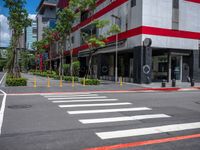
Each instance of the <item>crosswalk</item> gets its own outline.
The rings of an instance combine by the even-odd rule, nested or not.
[[[116,98],[108,98],[107,96],[103,96],[98,94],[90,93],[72,93],[68,94],[42,94],[46,99],[56,105],[61,109],[65,109],[68,114],[75,117],[79,116],[78,121],[83,125],[102,125],[114,123],[115,124],[125,122],[130,122],[147,120],[156,119],[168,119],[173,117],[168,114],[160,113],[154,113],[153,108],[148,107],[144,106],[140,107],[135,107],[134,103],[123,101],[125,100],[120,100]],[[99,132],[97,130],[94,134],[103,140],[119,138],[133,137],[140,136],[157,134],[169,132],[175,132],[179,131],[196,129],[200,129],[200,122],[192,122],[188,123],[176,123],[165,125],[153,126],[142,128],[123,129],[125,128],[112,131],[103,131]],[[135,115],[123,115],[122,112],[130,112]],[[103,118],[101,114],[106,114]],[[81,117],[80,118],[81,114],[84,117]],[[86,118],[82,118],[85,117],[86,116]]]

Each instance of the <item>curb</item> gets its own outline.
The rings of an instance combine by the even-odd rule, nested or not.
[[[91,91],[87,90],[81,91],[69,91],[53,92],[36,92],[20,93],[10,93],[10,94],[8,93],[7,95],[34,95],[51,94],[59,94],[76,93],[76,94],[83,93],[145,93],[162,92],[177,92],[194,91],[199,91],[200,89],[200,87],[193,87],[191,88],[141,88],[137,89],[121,90],[101,90]]]

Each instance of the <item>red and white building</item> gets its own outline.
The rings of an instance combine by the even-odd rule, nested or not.
[[[179,81],[186,81],[191,78],[200,81],[200,12],[200,0],[98,0],[96,9],[94,13],[86,12],[82,12],[80,17],[74,25],[73,32],[73,39],[74,57],[77,57],[81,62],[81,74],[83,77],[88,64],[88,50],[81,38],[81,32],[87,32],[93,34],[101,34],[98,32],[107,32],[109,25],[100,31],[91,26],[92,19],[106,19],[111,21],[111,24],[117,23],[120,27],[122,32],[118,34],[118,75],[119,76],[123,77],[125,81],[130,82],[142,83],[149,81],[160,81],[164,79],[168,81],[175,79]],[[115,74],[115,43],[115,35],[107,38],[109,42],[106,47],[97,50],[93,59],[93,74],[101,79],[114,80]],[[62,3],[62,0],[58,1],[59,7],[65,7],[66,3]]]

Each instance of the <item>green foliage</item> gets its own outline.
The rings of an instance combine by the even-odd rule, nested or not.
[[[108,32],[109,35],[117,34],[121,32],[121,30],[119,26],[120,25],[114,24],[113,24]]]
[[[69,75],[70,75],[70,64],[63,64],[64,74]]]
[[[25,8],[26,1],[24,0],[3,0],[5,4],[5,6],[8,10],[8,16],[9,26],[12,32],[12,35],[10,45],[10,49],[12,54],[10,55],[9,60],[7,65],[8,71],[9,73],[17,78],[21,77],[20,76],[19,64],[18,59],[17,50],[17,46],[19,43],[19,41],[24,29],[25,28],[31,25],[31,19],[28,18],[28,14],[26,9]]]
[[[72,63],[73,71],[73,75],[75,76],[79,76],[80,66],[80,62],[78,61],[76,61]]]
[[[71,76],[64,76],[63,79],[64,80],[68,82],[72,82],[73,77]],[[79,77],[78,79],[78,77],[74,77],[74,81],[77,82],[78,82]]]
[[[27,79],[23,78],[16,78],[9,75],[7,75],[6,80],[6,85],[9,86],[27,86]]]
[[[101,82],[97,79],[85,79],[85,85],[99,85],[100,83]],[[84,79],[81,79],[80,83],[81,81],[81,84],[84,84]]]
[[[35,65],[35,55],[31,53],[28,51],[21,51],[20,56],[21,54],[21,58],[20,62],[22,69],[22,71],[26,71],[25,72],[31,68],[33,68]]]
[[[0,71],[3,71],[3,68],[7,67],[6,66],[6,60],[4,59],[0,59]]]

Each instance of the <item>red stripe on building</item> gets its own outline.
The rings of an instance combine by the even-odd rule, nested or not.
[[[195,39],[197,40],[200,39],[200,32],[193,32],[189,31],[177,30],[168,29],[153,27],[143,26],[142,29],[142,34],[156,35],[159,36],[175,37],[180,38]]]
[[[200,138],[200,134],[192,134],[194,135],[179,136],[170,138],[166,138],[153,140],[144,141],[129,143],[124,144],[120,144],[108,146],[99,147],[86,149],[84,150],[115,150],[125,148],[130,148],[148,145],[158,144],[171,142],[183,140],[198,138]]]
[[[200,0],[184,0],[186,1],[195,3],[199,3],[200,5]]]
[[[128,31],[123,32],[119,34],[119,40],[123,40],[126,39],[139,35],[145,34],[149,35],[162,36],[168,37],[181,38],[191,39],[196,40],[200,40],[200,32],[194,32],[188,31],[176,30],[168,29],[153,27],[146,26],[142,26],[137,28],[136,28],[128,30]],[[79,47],[78,47],[73,50],[73,55],[77,55],[80,51],[87,49],[88,47],[87,45],[83,45]],[[107,38],[107,43],[115,42],[116,39],[115,36],[111,36]],[[65,55],[69,54],[69,51],[67,51],[66,50]]]
[[[92,16],[80,23],[74,27],[73,28],[72,30],[75,31],[84,26],[88,24],[94,20],[104,15],[114,9],[118,7],[128,1],[129,0],[117,0],[113,2],[109,5],[102,9]]]

